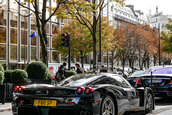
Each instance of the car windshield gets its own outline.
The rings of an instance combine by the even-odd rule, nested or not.
[[[145,74],[151,74],[151,72],[152,70],[152,74],[172,74],[172,67],[161,67],[157,68],[152,68],[146,71]]]
[[[79,74],[72,76],[66,79],[65,79],[58,84],[56,85],[61,86],[65,86],[70,87],[68,86],[73,87],[83,86],[99,78],[102,76],[103,77],[102,75],[88,74]]]
[[[143,73],[144,75],[144,71],[136,71],[138,72],[134,72],[130,77],[138,77],[142,75]]]

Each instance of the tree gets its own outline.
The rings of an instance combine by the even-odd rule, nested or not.
[[[98,0],[100,1],[96,0],[69,0],[67,4],[65,5],[65,9],[67,9],[67,13],[71,15],[72,17],[76,19],[83,25],[87,27],[90,32],[92,36],[93,46],[93,66],[97,65],[96,64],[97,46],[97,36],[96,38],[97,28],[98,22],[100,18],[100,15],[102,11],[107,4],[112,1],[119,1],[117,0],[107,0],[107,3],[105,3],[105,0]]]
[[[163,31],[161,32],[162,46],[162,52],[163,50],[162,54],[163,58],[162,58],[164,62],[164,64],[170,64],[170,62],[172,58],[172,26],[171,22],[172,24],[172,19],[169,19],[169,22],[166,26],[167,29],[169,30],[168,33],[167,33]]]
[[[49,8],[50,13],[51,13],[49,17],[48,18],[46,14],[47,12],[47,8],[48,0],[42,0],[42,8],[41,6],[40,8],[41,5],[38,5],[39,0],[25,0],[25,2],[29,3],[27,4],[31,4],[33,8],[28,7],[24,4],[19,2],[19,0],[15,0],[20,6],[27,9],[31,11],[35,14],[36,21],[36,25],[37,29],[41,44],[42,48],[41,46],[42,54],[42,59],[45,64],[48,65],[48,60],[47,49],[47,45],[48,41],[47,40],[46,25],[51,18],[58,10],[62,4],[66,3],[67,0],[57,0],[56,2],[56,6],[52,12],[51,8]]]
[[[169,19],[169,24],[166,25],[166,28],[170,31],[168,33],[162,32],[161,34],[162,36],[161,37],[163,41],[163,45],[162,50],[167,53],[172,53],[172,26],[171,22],[172,24],[172,19]]]
[[[55,36],[56,36],[56,38],[54,42],[56,47],[56,50],[60,53],[62,53],[65,57],[68,53],[68,49],[65,47],[61,45],[62,41],[61,38],[62,38],[61,34],[70,32],[71,38],[71,52],[73,56],[81,57],[81,62],[83,66],[83,58],[86,54],[87,55],[92,52],[93,47],[91,34],[88,29],[88,28],[78,22],[77,20],[73,19],[74,20],[70,20],[68,24],[63,27],[61,31],[59,29],[58,32]],[[110,27],[110,21],[107,20],[107,18],[102,18],[102,50],[105,51],[109,48],[111,48],[110,41],[110,40],[113,36],[112,34],[114,29],[111,25]],[[98,32],[97,34],[99,34]]]
[[[62,39],[61,41],[62,35],[60,34],[65,33],[69,33],[71,37],[70,36],[71,42],[71,54],[76,56],[80,56],[80,51],[82,51],[86,54],[90,53],[92,50],[92,46],[91,41],[92,43],[91,36],[89,33],[89,30],[84,26],[80,24],[77,20],[70,20],[68,24],[63,27],[61,31],[59,29],[58,32],[59,33],[55,34],[55,36],[56,38],[54,42],[55,44],[55,48],[57,51],[65,56],[67,56],[68,52],[68,48],[61,45],[62,41]]]
[[[124,69],[125,64],[128,60],[129,64],[129,65],[133,70],[134,66],[134,64],[138,59],[139,63],[140,69],[142,69],[144,63],[145,67],[150,67],[149,66],[150,62],[150,58],[157,54],[158,48],[158,41],[156,36],[154,36],[153,29],[149,27],[151,26],[145,25],[136,25],[128,24],[126,23],[117,28],[114,33],[114,47],[116,51],[116,56],[114,57],[120,58],[122,62],[123,68]],[[146,66],[146,62],[147,62],[147,66]],[[156,33],[155,35],[157,35]]]

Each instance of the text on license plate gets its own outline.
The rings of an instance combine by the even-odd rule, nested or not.
[[[153,83],[161,83],[163,81],[161,80],[152,80]],[[148,80],[149,83],[151,83],[151,80]]]
[[[57,102],[56,100],[34,100],[34,106],[56,106]]]

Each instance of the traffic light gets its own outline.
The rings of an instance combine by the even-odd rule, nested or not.
[[[64,42],[61,44],[65,47],[69,47],[70,38],[70,34],[66,33],[63,33],[62,35],[62,39],[60,39]]]

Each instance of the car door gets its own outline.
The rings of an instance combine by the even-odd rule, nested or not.
[[[117,99],[118,111],[119,113],[123,113],[125,111],[123,110],[128,111],[129,111],[130,107],[128,97],[126,93],[123,89],[115,79],[107,75],[108,76],[103,77],[103,78],[98,80],[93,83],[95,85],[108,85],[107,88],[108,86],[108,90],[113,91],[115,94],[115,96]]]
[[[113,77],[117,82],[118,80],[118,83],[123,89],[127,94],[128,102],[129,100],[130,109],[134,109],[138,107],[139,107],[139,95],[138,91],[129,84],[128,81],[121,76],[117,75],[111,75],[111,77]]]

